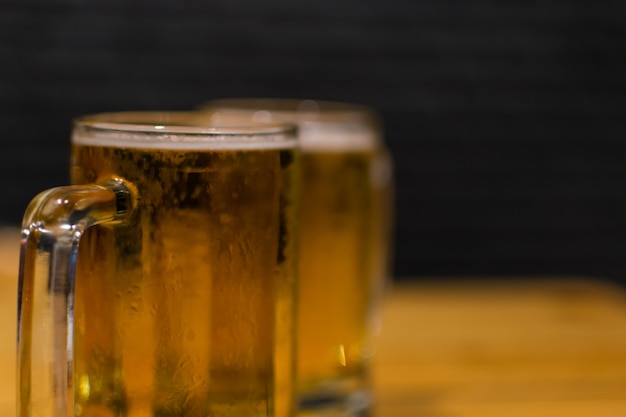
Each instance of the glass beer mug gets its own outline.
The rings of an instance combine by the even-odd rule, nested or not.
[[[297,379],[300,410],[303,415],[363,415],[371,412],[372,396],[369,375],[369,364],[374,352],[374,339],[379,329],[379,301],[389,277],[391,248],[390,241],[392,218],[392,160],[384,143],[377,113],[366,107],[352,104],[309,100],[274,99],[222,99],[206,103],[201,107],[214,120],[251,120],[259,122],[288,122],[298,124],[302,154],[302,185],[300,219],[300,240],[297,343]]]
[[[36,197],[26,211],[23,229],[19,295],[18,370],[19,417],[273,416],[293,416],[294,404],[295,214],[299,161],[294,127],[283,125],[250,125],[240,127],[205,123],[202,116],[192,113],[104,113],[75,120],[72,135],[71,186],[50,189]]]

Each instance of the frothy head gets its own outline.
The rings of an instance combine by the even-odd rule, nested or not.
[[[298,125],[300,136],[300,143],[303,151],[352,151],[371,150],[382,145],[382,138],[380,118],[375,111],[365,106],[353,104],[324,101],[284,99],[222,99],[209,102],[201,106],[202,110],[210,114],[211,120],[216,122],[237,121],[245,120],[263,123],[293,123]]]
[[[273,124],[238,121],[226,121],[220,122],[213,120],[204,113],[198,112],[124,112],[120,113],[105,113],[81,117],[73,121],[72,144],[81,145],[152,149],[197,150],[214,149],[233,150],[291,148],[297,146],[296,134],[297,130],[294,125],[278,123]]]

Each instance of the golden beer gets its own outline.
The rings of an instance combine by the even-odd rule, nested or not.
[[[342,381],[345,389],[355,388],[366,370],[365,363],[373,353],[369,338],[369,321],[371,317],[373,278],[371,270],[373,260],[371,251],[374,237],[372,218],[374,201],[369,176],[374,152],[307,152],[302,155],[304,191],[302,195],[300,279],[299,292],[300,300],[298,336],[298,372],[302,392],[314,390],[328,383],[335,389],[333,382]]]
[[[330,402],[341,402],[348,399],[355,408],[369,407],[369,374],[369,362],[374,353],[374,339],[379,329],[379,303],[387,275],[388,213],[388,182],[381,177],[388,175],[387,154],[376,147],[361,149],[317,149],[304,147],[302,157],[303,184],[300,232],[298,347],[297,373],[302,407],[316,409]],[[382,180],[373,180],[378,175]],[[358,400],[365,403],[358,406]]]
[[[85,136],[78,129],[73,136],[71,175],[73,184],[95,183],[107,178],[122,178],[136,194],[136,207],[128,221],[87,228],[81,239],[77,262],[74,309],[74,415],[84,417],[147,417],[266,416],[289,417],[293,412],[295,251],[294,226],[299,159],[294,141],[231,143],[228,137],[218,142],[137,141],[100,138],[96,132]]]
[[[391,207],[391,161],[369,110],[356,106],[324,102],[264,99],[226,99],[208,103],[204,108],[213,120],[239,120],[246,117],[250,120],[266,122],[286,121],[299,123],[302,152],[302,186],[300,218],[300,238],[297,371],[298,389],[301,412],[323,415],[336,412],[360,413],[369,408],[371,403],[370,384],[368,376],[369,362],[374,352],[373,340],[379,329],[379,301],[389,274]]]

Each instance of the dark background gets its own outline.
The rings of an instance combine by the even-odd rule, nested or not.
[[[299,97],[359,102],[373,106],[385,117],[387,141],[395,156],[397,180],[397,231],[395,273],[397,277],[539,275],[588,275],[621,279],[626,276],[626,4],[622,1],[558,0],[535,1],[491,0],[322,0],[303,2],[288,0],[139,1],[121,0],[0,0],[0,183],[1,189],[0,224],[17,225],[28,201],[37,191],[67,182],[70,119],[81,114],[114,110],[188,109],[211,98],[246,96]]]

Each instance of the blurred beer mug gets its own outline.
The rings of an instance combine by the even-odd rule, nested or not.
[[[390,251],[392,172],[390,155],[383,142],[379,120],[375,112],[365,106],[321,101],[278,99],[223,99],[209,102],[202,106],[213,121],[251,120],[262,122],[293,122],[299,126],[302,155],[302,192],[301,197],[298,317],[297,379],[301,414],[330,415],[360,415],[369,412],[372,400],[368,364],[374,352],[373,339],[380,327],[378,303],[389,274]]]
[[[23,229],[19,300],[19,416],[66,417],[198,416],[292,416],[294,411],[294,375],[295,209],[299,162],[295,127],[287,125],[205,125],[205,118],[193,113],[146,113],[100,114],[75,120],[72,134],[71,181],[75,185],[48,190],[34,199],[26,212]]]

